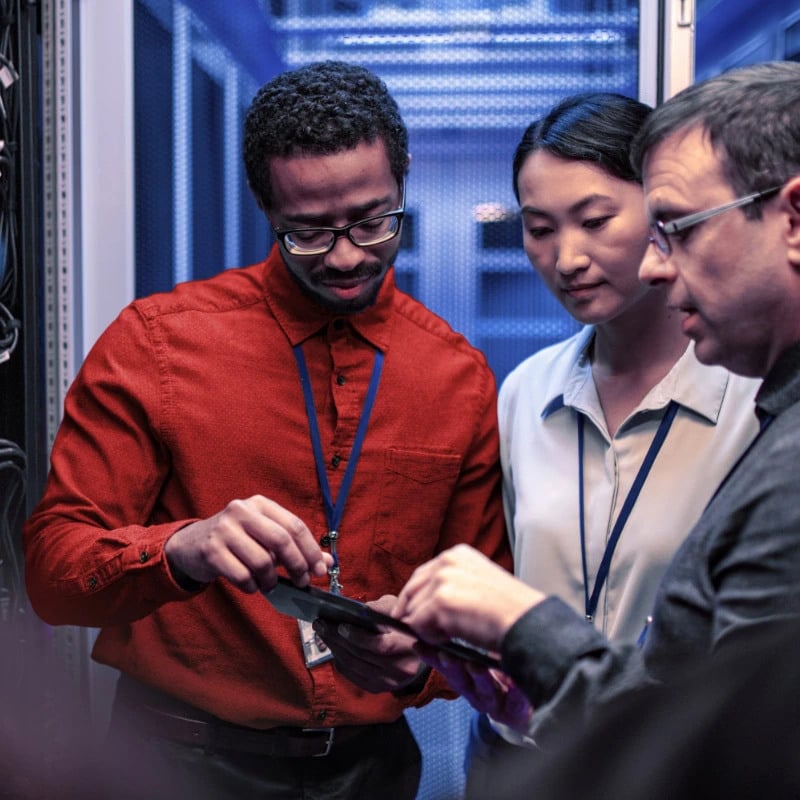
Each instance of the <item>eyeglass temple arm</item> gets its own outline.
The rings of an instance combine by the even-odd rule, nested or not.
[[[661,227],[664,233],[669,234],[674,234],[691,227],[707,219],[722,213],[728,210],[747,205],[769,194],[779,191],[783,186],[779,186],[755,192],[715,208],[694,213],[675,221],[663,223]]]

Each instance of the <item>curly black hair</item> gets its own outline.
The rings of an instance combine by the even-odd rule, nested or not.
[[[256,95],[246,115],[244,126],[243,156],[249,185],[261,207],[268,211],[271,207],[270,160],[302,154],[328,155],[351,149],[363,142],[372,143],[380,138],[385,142],[393,175],[401,184],[408,168],[408,134],[397,105],[383,81],[364,67],[337,61],[323,61],[282,73],[263,86]]]

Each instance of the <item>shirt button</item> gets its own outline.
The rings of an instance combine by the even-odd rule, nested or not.
[[[90,588],[96,588],[98,584],[98,580],[96,576],[92,575],[93,576],[89,576],[87,583]]]
[[[145,550],[140,553],[139,558],[140,563],[144,563],[149,559],[149,555],[148,551]]]
[[[327,534],[322,535],[320,539],[320,544],[322,547],[326,547],[330,546],[330,542],[331,542],[330,536],[326,533]]]
[[[333,468],[337,468],[341,461],[341,457],[339,454],[335,454],[331,460],[331,463]]]
[[[319,712],[318,711],[317,718],[320,722],[325,720],[327,716],[327,711],[323,710]]]
[[[346,379],[344,375],[341,373],[339,373],[336,379],[337,385],[342,386],[346,383]]]

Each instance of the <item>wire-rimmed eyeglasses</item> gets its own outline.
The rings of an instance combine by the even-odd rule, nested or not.
[[[771,188],[752,193],[716,207],[684,216],[667,222],[656,220],[651,221],[650,226],[651,240],[656,246],[661,255],[667,256],[671,254],[670,236],[686,230],[717,215],[733,209],[746,206],[780,191],[783,184]]]
[[[289,253],[302,256],[323,255],[331,250],[339,237],[345,236],[354,244],[360,247],[376,246],[389,241],[399,234],[405,210],[405,185],[403,182],[400,207],[394,210],[381,213],[340,227],[330,226],[308,227],[280,230],[273,228],[275,236]]]

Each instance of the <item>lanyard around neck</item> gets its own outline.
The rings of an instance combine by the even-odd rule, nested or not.
[[[585,602],[585,614],[588,621],[593,619],[598,605],[601,592],[608,575],[613,554],[623,529],[640,493],[651,468],[667,436],[678,409],[678,404],[673,400],[669,404],[626,498],[606,546],[591,595],[589,591],[589,583],[586,548],[584,496],[584,415],[578,411],[579,512],[580,536]]]
[[[333,560],[333,566],[330,571],[331,583],[331,591],[339,593],[342,588],[338,581],[339,569],[338,555],[336,545],[339,527],[365,436],[378,388],[383,362],[383,352],[375,350],[372,373],[366,397],[343,479],[335,503],[333,499],[326,471],[321,439],[309,373],[301,346],[299,343],[293,347],[302,387],[319,484],[321,489]]]

